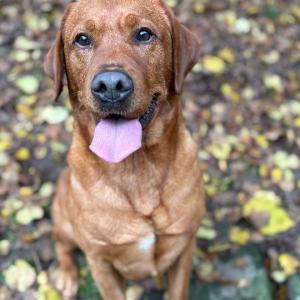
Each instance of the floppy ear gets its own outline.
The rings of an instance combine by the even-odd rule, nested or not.
[[[198,61],[200,56],[200,43],[197,37],[189,30],[175,19],[173,25],[173,55],[175,75],[175,90],[178,94],[182,91],[184,80],[187,75]]]
[[[63,89],[64,81],[65,70],[64,47],[63,36],[62,32],[66,19],[75,3],[72,3],[68,5],[66,10],[62,19],[61,25],[56,37],[55,41],[53,45],[46,56],[44,62],[44,70],[47,76],[49,76],[54,82],[55,87],[54,100],[56,101],[59,97]]]
[[[173,59],[174,71],[175,75],[174,82],[175,91],[177,94],[181,93],[183,86],[184,80],[189,72],[198,61],[200,56],[200,42],[196,35],[178,21],[172,10],[165,5],[167,10],[167,14],[171,22],[172,30],[173,52]]]
[[[54,82],[55,87],[54,100],[56,101],[59,97],[63,89],[63,78],[65,70],[64,65],[64,56],[63,43],[61,29],[60,29],[56,37],[54,44],[49,51],[45,59],[44,64],[44,70],[47,76],[49,76]]]

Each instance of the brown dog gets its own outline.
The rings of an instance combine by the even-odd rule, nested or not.
[[[161,0],[84,0],[70,4],[64,16],[55,44],[50,51],[45,62],[46,73],[55,80],[56,99],[62,90],[64,77],[66,77],[75,121],[73,140],[68,157],[69,168],[60,176],[57,194],[53,207],[54,230],[60,271],[59,288],[68,296],[75,295],[77,288],[77,270],[72,258],[72,251],[79,246],[85,254],[95,280],[105,300],[125,300],[124,279],[137,280],[169,271],[169,300],[187,300],[193,250],[195,243],[195,233],[205,211],[201,169],[197,160],[197,147],[184,125],[179,97],[185,77],[198,59],[200,46],[195,36],[181,24]]]

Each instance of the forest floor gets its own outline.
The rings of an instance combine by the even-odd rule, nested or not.
[[[208,213],[198,233],[198,248],[195,255],[190,299],[217,300],[269,300],[300,299],[300,289],[300,149],[300,1],[252,0],[247,1],[229,0],[182,0],[170,1],[182,21],[198,34],[202,42],[202,57],[188,78],[182,98],[186,123],[199,145],[199,158],[203,163]],[[51,102],[52,84],[43,73],[42,64],[43,58],[53,42],[67,0],[30,0],[14,1],[0,0],[0,130],[0,300],[61,300],[52,283],[57,265],[51,233],[50,207],[58,174],[63,169],[72,131],[72,117],[66,91],[58,103]],[[80,289],[77,299],[100,299],[82,254],[78,253],[77,258],[80,265]],[[130,286],[127,299],[162,299],[162,293],[150,280]]]

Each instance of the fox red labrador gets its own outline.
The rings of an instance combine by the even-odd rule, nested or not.
[[[198,60],[200,45],[194,34],[181,24],[162,0],[81,0],[68,6],[55,42],[45,60],[45,71],[55,81],[55,98],[59,97],[65,81],[67,83],[74,117],[73,139],[68,156],[68,167],[61,175],[53,208],[53,220],[60,275],[57,283],[64,295],[71,296],[76,293],[78,272],[72,257],[73,250],[78,247],[84,252],[101,295],[106,300],[125,300],[125,280],[137,280],[168,273],[168,300],[188,300],[188,289],[196,231],[205,212],[202,173],[197,157],[197,147],[185,127],[179,98],[185,77]]]

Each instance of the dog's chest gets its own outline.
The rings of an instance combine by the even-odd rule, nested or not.
[[[156,248],[157,244],[157,240],[156,236],[152,232],[146,236],[139,239],[135,242],[119,248],[119,254],[111,257],[111,261],[115,268],[125,277],[133,280],[151,276],[156,276],[158,273],[155,257]]]
[[[127,214],[120,215],[114,218],[114,212],[102,217],[111,219],[103,221],[100,226],[84,234],[88,241],[88,249],[92,248],[102,257],[108,258],[117,270],[126,278],[134,280],[142,279],[151,276],[155,276],[165,271],[170,265],[180,254],[188,241],[186,239],[189,235],[183,227],[177,231],[172,231],[171,235],[168,234],[168,229],[180,219],[180,216],[173,220],[161,213],[158,219],[163,219],[164,223],[158,223],[166,225],[166,231],[156,229],[154,220],[151,217],[147,218],[136,215],[129,218]]]
[[[75,225],[81,224],[85,225],[76,228],[82,240],[81,245],[84,250],[88,252],[92,251],[95,255],[109,259],[117,270],[128,279],[140,279],[150,276],[154,276],[168,268],[180,254],[187,243],[185,239],[193,229],[191,229],[191,220],[197,220],[195,213],[199,210],[198,203],[187,198],[190,189],[185,185],[177,185],[174,189],[170,187],[167,193],[159,193],[158,189],[153,188],[154,184],[149,185],[150,178],[147,183],[131,191],[130,196],[125,197],[123,193],[119,193],[109,186],[103,184],[101,189],[90,190],[89,194],[94,196],[91,201],[82,201],[81,197],[86,197],[85,191],[78,188],[76,193],[77,203],[82,206],[80,216],[81,220],[77,220]]]
[[[187,234],[183,235],[167,236],[158,236],[153,233],[139,239],[135,242],[119,248],[116,255],[111,255],[111,261],[114,266],[126,279],[137,280],[161,274],[167,270],[174,262],[186,246],[190,238]],[[109,252],[113,251],[113,247],[109,247]]]

